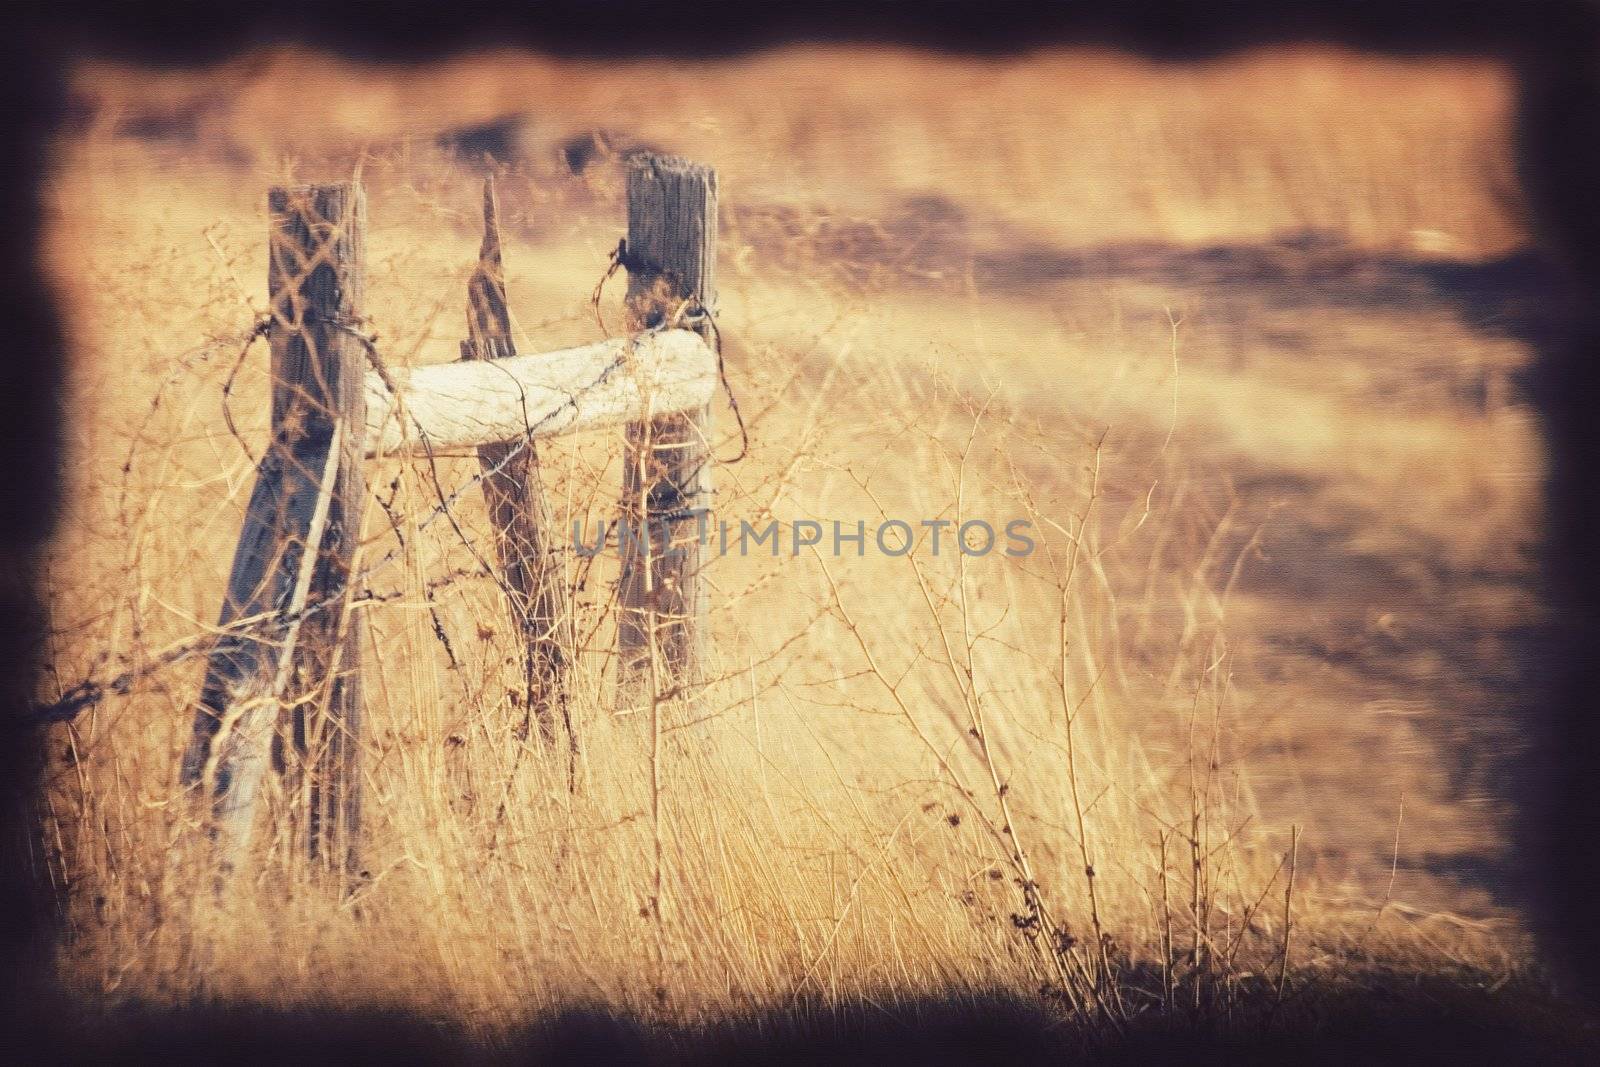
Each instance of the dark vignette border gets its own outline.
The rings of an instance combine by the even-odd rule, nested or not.
[[[0,189],[6,352],[0,359],[0,729],[0,1049],[49,1038],[57,1059],[91,1056],[87,1047],[69,1052],[73,1003],[43,981],[54,937],[50,891],[29,876],[36,829],[31,816],[42,737],[25,723],[43,627],[35,561],[52,528],[63,427],[60,392],[65,351],[56,302],[39,273],[40,184],[48,178],[45,151],[64,106],[63,63],[81,53],[176,66],[210,62],[256,44],[294,40],[370,60],[408,61],[504,43],[582,56],[724,55],[794,40],[879,40],[952,52],[1012,52],[1055,43],[1107,44],[1167,58],[1196,58],[1278,41],[1321,41],[1395,55],[1466,54],[1502,58],[1519,76],[1518,154],[1538,241],[1572,273],[1580,303],[1570,335],[1543,350],[1538,401],[1552,458],[1543,595],[1552,619],[1540,660],[1550,666],[1533,703],[1548,710],[1536,730],[1535,764],[1522,776],[1520,842],[1544,953],[1566,987],[1600,1008],[1600,775],[1600,724],[1588,714],[1600,685],[1595,558],[1600,507],[1589,473],[1600,448],[1600,314],[1585,301],[1600,287],[1600,8],[1580,0],[1326,0],[1216,0],[1204,4],[1174,0],[987,0],[818,0],[774,6],[736,0],[553,0],[540,4],[459,0],[437,7],[280,0],[233,6],[213,0],[61,0],[49,5],[24,2],[27,12],[0,40],[0,142],[8,146]],[[274,1014],[226,1013],[143,1021],[128,1039],[99,1049],[164,1060],[228,1045],[251,1060],[314,1059],[437,1062],[463,1052],[419,1023],[390,1018],[299,1020]],[[1045,1054],[1055,1041],[1017,1042],[1032,1023],[1016,1007],[956,1017],[947,1030],[891,1041],[864,1031],[844,1045],[786,1043],[805,1062],[1004,1059]],[[605,1063],[653,1060],[644,1038],[623,1023],[569,1020],[530,1038],[523,1056],[582,1051]],[[728,1033],[703,1036],[706,1061],[761,1053],[733,1027]],[[1432,1034],[1402,1030],[1364,1052],[1445,1051]],[[1186,1038],[1172,1045],[1123,1050],[1130,1058],[1155,1052],[1251,1054]],[[1355,1004],[1346,1029],[1375,1041],[1388,1031],[1365,1026],[1365,1005]]]

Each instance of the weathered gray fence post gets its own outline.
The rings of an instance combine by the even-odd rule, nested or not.
[[[271,305],[272,439],[258,471],[235,556],[219,625],[226,630],[211,655],[180,777],[186,785],[207,788],[224,871],[236,869],[247,854],[256,815],[256,801],[270,761],[270,742],[285,705],[292,709],[295,740],[311,777],[308,846],[313,859],[354,872],[361,802],[358,765],[362,702],[358,669],[362,615],[345,610],[365,491],[362,466],[365,419],[365,354],[355,326],[364,280],[365,195],[357,183],[271,189],[269,292]]]
[[[554,743],[558,717],[567,729],[569,745],[576,747],[567,701],[567,678],[573,642],[572,622],[567,612],[565,577],[559,556],[553,553],[551,512],[542,486],[536,446],[530,436],[517,440],[485,444],[478,447],[485,497],[510,607],[524,646],[525,711],[536,721],[544,742]],[[511,335],[493,179],[484,179],[484,232],[479,262],[469,284],[468,326],[470,339],[461,345],[464,359],[499,359],[516,355]]]
[[[678,692],[702,680],[708,593],[700,572],[705,558],[700,533],[710,528],[710,406],[661,416],[627,426],[621,513],[623,522],[641,537],[621,536],[618,627],[619,677],[624,693],[636,691],[645,672],[656,671],[654,692]],[[675,158],[644,154],[629,159],[626,182],[628,222],[624,263],[630,273],[627,300],[630,332],[678,320],[709,338],[707,315],[715,310],[715,264],[717,233],[717,180],[714,170]]]

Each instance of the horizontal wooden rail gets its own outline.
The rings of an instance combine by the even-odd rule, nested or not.
[[[703,338],[687,329],[650,332],[554,352],[392,369],[391,375],[400,394],[398,405],[376,371],[366,375],[367,456],[409,454],[474,447],[528,436],[536,439],[631,422],[661,414],[703,407],[711,401],[718,379],[717,357]]]

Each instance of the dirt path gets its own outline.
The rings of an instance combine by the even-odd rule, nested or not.
[[[1557,270],[1530,252],[1482,262],[1371,253],[1313,233],[1267,243],[1185,248],[1146,243],[1063,249],[971,216],[946,198],[909,197],[884,220],[814,219],[761,205],[735,210],[734,231],[771,270],[826,269],[884,302],[914,291],[970,302],[984,316],[1049,313],[1062,328],[1040,351],[1015,357],[1005,372],[1030,378],[1028,410],[1048,418],[1063,403],[1104,424],[1126,486],[1121,505],[1136,508],[1149,484],[1184,485],[1184,498],[1155,497],[1228,524],[1217,545],[1221,586],[1238,560],[1226,621],[1239,693],[1236,740],[1263,809],[1276,821],[1304,823],[1315,863],[1354,894],[1467,913],[1501,914],[1517,905],[1517,864],[1509,848],[1509,799],[1519,787],[1542,675],[1537,570],[1543,464],[1538,427],[1540,359],[1563,339],[1569,290]],[[1162,367],[1169,330],[1176,384],[1160,383],[1160,396],[1113,409],[1074,399],[1071,383],[1096,374],[1094,357],[1067,350],[1134,350],[1133,360]],[[1133,609],[1130,630],[1153,610],[1160,619],[1149,647],[1137,651],[1154,675],[1170,660],[1184,608],[1172,597]]]

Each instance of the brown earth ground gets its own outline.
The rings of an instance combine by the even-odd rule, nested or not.
[[[524,352],[595,339],[589,297],[621,226],[620,154],[647,145],[715,165],[723,187],[721,312],[731,384],[750,429],[752,459],[719,472],[719,510],[751,519],[1034,514],[1056,561],[1090,544],[1069,607],[1044,561],[927,559],[925,574],[882,559],[719,560],[717,636],[727,690],[670,777],[682,913],[661,941],[632,916],[652,830],[640,816],[630,716],[606,697],[603,580],[589,586],[587,800],[572,802],[505,765],[510,726],[493,584],[465,577],[435,597],[452,649],[433,641],[420,578],[472,560],[435,526],[373,614],[374,651],[390,680],[373,688],[374,925],[345,929],[346,912],[254,913],[204,970],[180,914],[189,894],[162,857],[185,832],[172,778],[195,685],[193,665],[155,677],[61,733],[51,871],[76,892],[62,973],[73,986],[149,999],[214,990],[292,1000],[358,971],[346,989],[495,1022],[581,995],[675,1015],[802,990],[1028,985],[1000,868],[911,729],[953,751],[972,700],[1001,722],[1001,761],[1061,908],[1088,930],[1076,838],[1093,834],[1103,910],[1133,974],[1174,958],[1170,900],[1204,892],[1240,955],[1272,967],[1290,866],[1306,932],[1295,973],[1398,958],[1426,971],[1506,977],[1529,968],[1507,820],[1539,669],[1534,553],[1542,530],[1536,360],[1562,337],[1562,278],[1526,244],[1508,147],[1511,83],[1498,67],[1290,50],[1183,67],[1070,51],[983,62],[905,53],[799,50],[710,63],[577,63],[495,53],[410,71],[275,52],[188,74],[83,65],[50,196],[51,256],[73,339],[69,489],[50,580],[55,631],[46,696],[199,632],[215,613],[251,467],[221,419],[221,385],[265,294],[265,188],[274,182],[363,176],[371,205],[368,312],[393,364],[427,360],[454,342],[477,239],[477,174],[495,170],[507,220],[509,295]],[[616,472],[610,439],[550,448],[564,516],[603,516]],[[260,439],[265,354],[243,363],[231,408],[245,440]],[[492,788],[531,811],[514,857],[494,845]],[[1086,710],[1076,799],[1062,785],[1063,707]],[[970,691],[946,669],[938,638],[977,627]],[[390,477],[420,514],[430,502],[417,474],[395,468]],[[549,844],[561,836],[585,861],[550,875]],[[1191,862],[1182,834],[1206,822],[1206,860]],[[655,936],[662,970],[636,978]],[[738,446],[721,406],[722,453]]]

